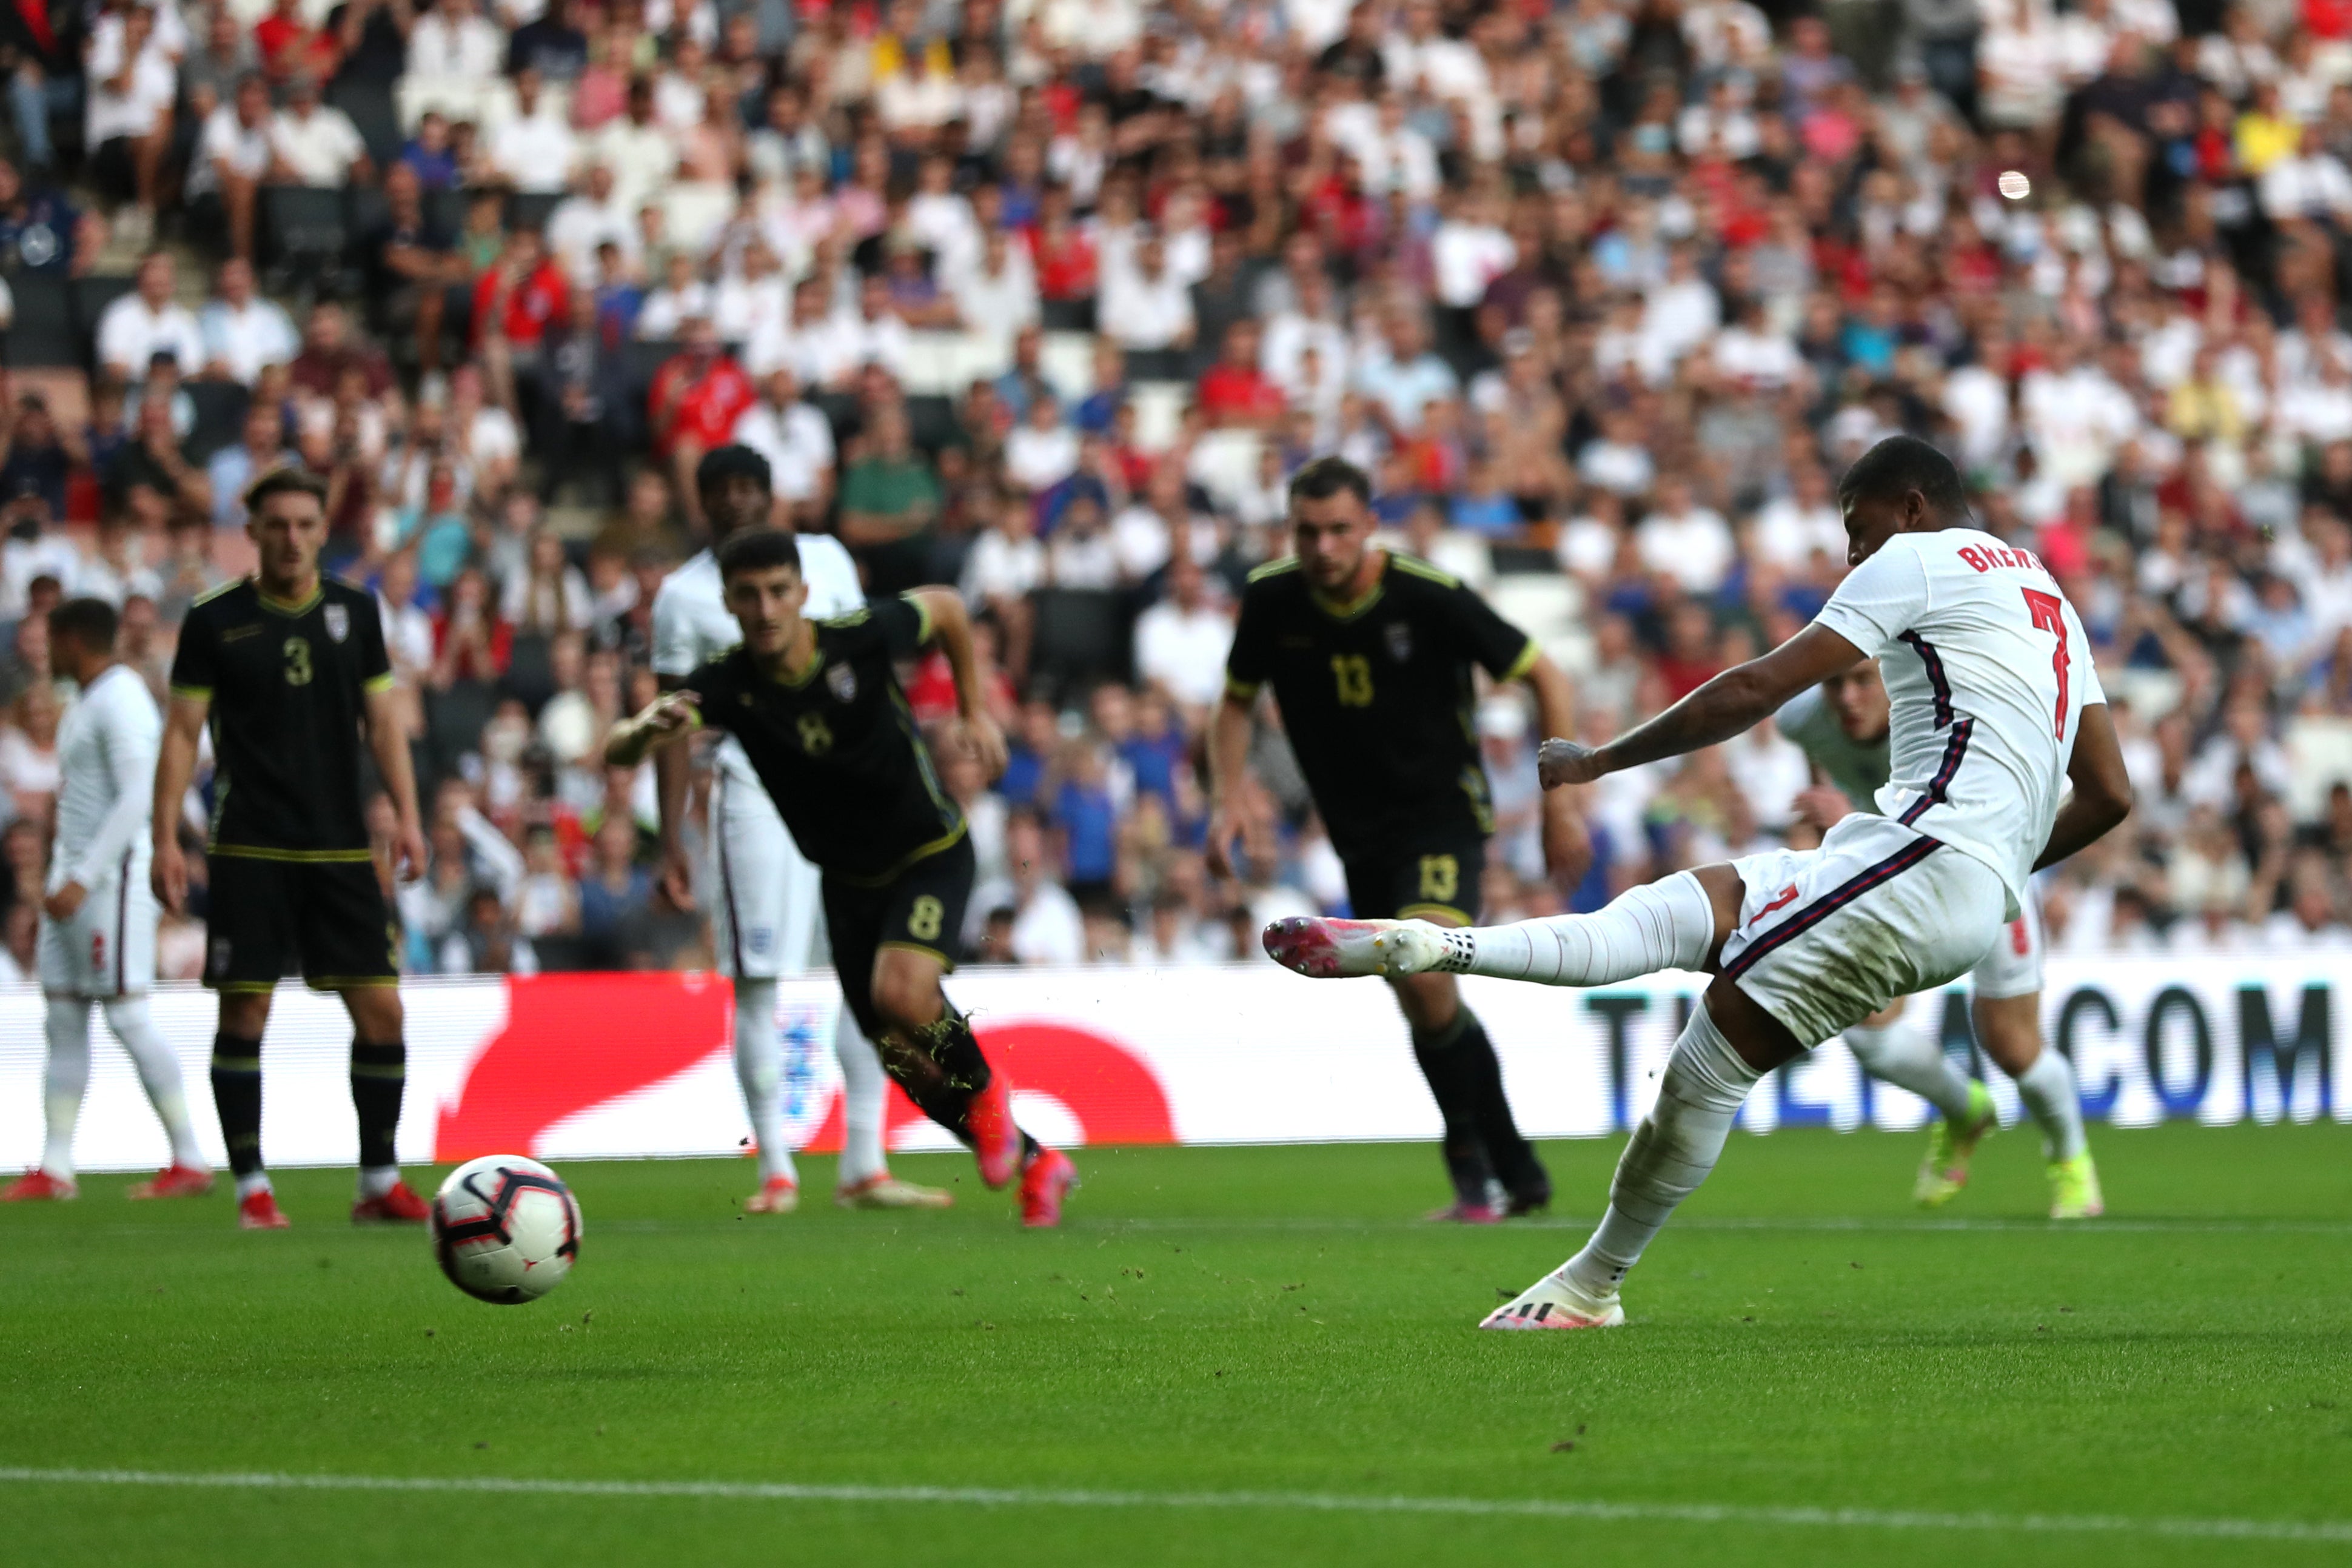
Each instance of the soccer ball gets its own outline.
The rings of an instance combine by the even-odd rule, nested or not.
[[[437,1193],[431,1208],[431,1234],[439,1267],[453,1284],[476,1299],[498,1304],[521,1304],[554,1290],[576,1261],[583,1222],[577,1202],[556,1173],[541,1163],[516,1155],[492,1155],[470,1161],[452,1171]]]

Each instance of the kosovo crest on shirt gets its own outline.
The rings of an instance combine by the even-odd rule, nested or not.
[[[827,685],[838,700],[845,704],[854,701],[858,688],[855,668],[847,665],[835,665],[828,669],[826,677]]]
[[[1387,647],[1393,661],[1399,664],[1409,662],[1412,657],[1412,627],[1408,622],[1398,621],[1389,623],[1384,629]]]
[[[330,604],[323,609],[323,618],[325,628],[332,640],[340,645],[346,640],[350,630],[349,607],[341,604]]]

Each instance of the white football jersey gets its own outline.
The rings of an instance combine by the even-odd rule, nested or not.
[[[1891,775],[1876,795],[1881,813],[1986,863],[2002,878],[2017,911],[2025,902],[2032,865],[2045,846],[2067,784],[2066,772],[2084,707],[2105,703],[2078,615],[2037,558],[1979,530],[1949,529],[1933,532],[1898,534],[1845,578],[1816,619],[1868,656],[1877,657],[1891,704]]]
[[[703,550],[667,576],[657,592],[653,607],[652,668],[657,676],[680,679],[740,642],[740,629],[724,605],[720,574],[714,551]],[[831,618],[862,608],[866,603],[853,560],[837,538],[803,532],[797,536],[803,575],[809,590],[803,612],[813,618]],[[758,782],[738,742],[730,735],[720,739],[718,763],[748,785]]]
[[[152,847],[148,831],[163,719],[152,696],[136,672],[120,664],[110,667],[84,690],[61,721],[56,741],[61,776],[47,890],[54,891],[69,880],[93,889],[127,872],[143,881]]]

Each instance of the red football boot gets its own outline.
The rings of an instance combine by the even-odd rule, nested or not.
[[[1504,1210],[1490,1205],[1458,1200],[1450,1205],[1432,1212],[1426,1216],[1429,1222],[1470,1225],[1499,1225],[1506,1216]]]
[[[207,1195],[214,1188],[214,1173],[202,1167],[174,1164],[165,1168],[154,1177],[133,1184],[126,1190],[126,1197],[132,1200]]]
[[[1010,1080],[1003,1073],[992,1073],[988,1087],[973,1096],[967,1108],[967,1127],[973,1139],[981,1179],[992,1190],[1003,1188],[1020,1173],[1024,1146],[1023,1135],[1012,1114]]]
[[[1029,1162],[1022,1179],[1020,1195],[1024,1226],[1034,1228],[1054,1227],[1059,1224],[1065,1196],[1079,1184],[1078,1173],[1073,1161],[1060,1152],[1045,1148]]]
[[[58,1178],[37,1167],[31,1170],[0,1192],[0,1202],[69,1201],[78,1197],[78,1185],[73,1181]]]
[[[355,1201],[352,1210],[352,1220],[354,1225],[425,1223],[429,1217],[429,1206],[403,1181],[395,1181],[393,1186],[380,1195]]]
[[[238,1205],[238,1226],[246,1230],[263,1230],[290,1228],[290,1223],[275,1204],[274,1192],[265,1189],[252,1193],[240,1200]]]

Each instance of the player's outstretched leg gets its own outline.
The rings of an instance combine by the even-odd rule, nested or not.
[[[788,1214],[798,1206],[797,1173],[785,1137],[781,1100],[782,1046],[776,1021],[776,984],[769,978],[738,976],[734,978],[733,1054],[736,1073],[751,1130],[761,1182],[760,1190],[743,1203],[747,1214]]]
[[[1999,1127],[1994,1104],[1985,1087],[1959,1072],[1928,1032],[1903,1016],[1905,1003],[1899,1000],[1894,1006],[1844,1031],[1842,1037],[1868,1073],[1926,1100],[1942,1118],[1930,1129],[1929,1144],[1915,1181],[1914,1200],[1926,1206],[1938,1206],[1958,1194],[1968,1181],[1970,1159],[1978,1144]]]
[[[109,1026],[131,1058],[149,1100],[164,1127],[171,1149],[171,1163],[155,1176],[132,1185],[125,1194],[133,1199],[204,1195],[211,1191],[215,1181],[197,1142],[186,1104],[183,1077],[176,1058],[154,1025],[145,995],[122,995],[105,1001],[103,1011]]]
[[[1263,934],[1265,949],[1277,962],[1308,977],[1394,976],[1433,972],[1480,974],[1577,987],[1620,982],[1667,969],[1702,969],[1717,942],[1717,913],[1709,895],[1694,873],[1684,872],[1628,890],[1598,912],[1534,920],[1498,927],[1440,928],[1424,921],[1355,921],[1301,917],[1273,922]]]
[[[1762,1072],[1744,1060],[1714,1021],[1712,994],[1692,1014],[1669,1058],[1655,1103],[1625,1147],[1612,1181],[1609,1208],[1589,1243],[1570,1259],[1483,1321],[1479,1327],[1494,1330],[1549,1330],[1617,1326],[1624,1321],[1618,1286],[1681,1201],[1697,1187],[1717,1163],[1741,1104]]]
[[[845,1138],[836,1177],[835,1203],[841,1207],[873,1209],[950,1207],[953,1197],[945,1190],[902,1180],[889,1172],[884,1142],[888,1080],[877,1051],[848,1008],[837,1015],[834,1043],[843,1077]]]
[[[47,1050],[45,1082],[46,1141],[40,1163],[0,1192],[0,1201],[17,1202],[69,1200],[79,1195],[71,1148],[91,1065],[87,1000],[77,996],[48,996],[44,1022]]]

